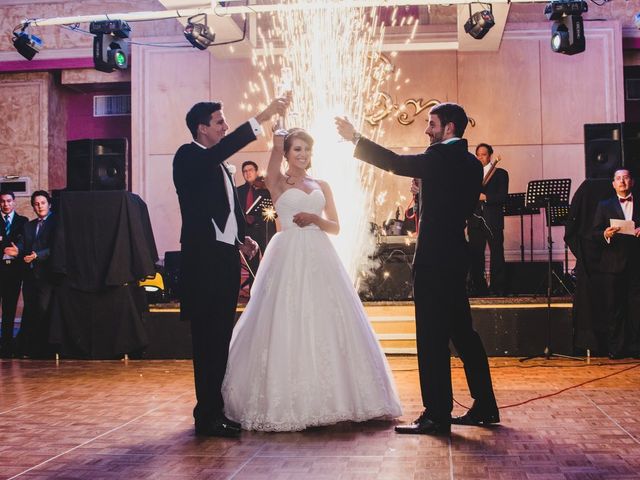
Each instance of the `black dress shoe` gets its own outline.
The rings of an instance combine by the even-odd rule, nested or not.
[[[232,420],[227,417],[223,415],[219,420],[223,423],[227,424],[237,429],[241,429],[241,424]]]
[[[450,423],[457,425],[462,425],[475,426],[496,424],[500,423],[499,411],[497,409],[483,410],[472,406],[464,415],[452,418]]]
[[[426,412],[411,424],[407,425],[400,425],[395,427],[395,432],[399,434],[410,434],[433,435],[450,435],[451,429],[451,423],[448,421],[443,421],[441,422],[432,420],[427,418]]]
[[[208,422],[200,421],[195,423],[195,434],[201,436],[208,436],[232,438],[238,437],[241,431],[240,428],[233,427],[233,426],[220,420]]]

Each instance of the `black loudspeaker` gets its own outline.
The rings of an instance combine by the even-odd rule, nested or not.
[[[373,260],[377,262],[379,266],[372,272],[360,286],[360,297],[364,300],[372,301],[375,300],[406,300],[412,298],[412,271],[413,247],[405,247],[403,248],[384,248],[378,251]]]
[[[126,137],[115,139],[88,139],[67,141],[67,191],[127,190],[127,176],[128,164],[127,160],[128,144]]]
[[[548,262],[537,261],[535,262],[507,262],[505,265],[506,287],[507,292],[511,294],[530,294],[534,295],[547,293]],[[563,278],[563,263],[555,260],[552,264],[552,270],[559,278]],[[552,286],[555,286],[557,282],[553,279]]]
[[[626,168],[636,175],[640,175],[640,123],[605,123],[601,124],[584,124],[585,163],[586,178],[612,178],[615,171],[621,168]]]

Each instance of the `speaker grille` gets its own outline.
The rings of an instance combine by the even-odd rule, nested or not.
[[[107,190],[127,190],[127,161],[128,143],[126,137],[117,139],[86,139],[67,142],[67,190],[78,191]]]

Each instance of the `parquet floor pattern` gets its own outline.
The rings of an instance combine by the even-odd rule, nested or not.
[[[521,364],[516,359],[492,358],[491,364],[498,401],[504,407],[613,373],[617,374],[547,398],[501,410],[502,426],[491,428],[454,426],[451,438],[396,435],[391,422],[348,423],[296,433],[273,434],[244,432],[239,440],[194,437],[191,411],[194,399],[190,361],[52,361],[2,360],[0,364],[0,479],[250,479],[254,480],[327,479],[404,479],[615,480],[640,479],[640,369],[632,362],[591,359],[591,363],[562,360],[537,360]],[[390,357],[390,361],[404,407],[404,421],[413,420],[421,410],[415,357]],[[452,359],[455,399],[466,406],[470,403],[460,362]],[[457,405],[454,414],[465,410]]]

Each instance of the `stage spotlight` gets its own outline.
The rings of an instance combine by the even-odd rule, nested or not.
[[[41,50],[43,43],[41,39],[35,35],[26,33],[26,30],[28,26],[28,23],[24,23],[20,31],[20,32],[13,31],[14,38],[13,40],[13,44],[19,54],[28,60],[32,60],[35,55]]]
[[[492,4],[488,4],[490,10],[482,10],[472,14],[471,7],[471,2],[468,6],[470,16],[464,26],[464,31],[475,39],[482,39],[495,24],[495,21],[492,12]],[[481,2],[480,5],[484,5]]]
[[[554,52],[562,53],[568,55],[572,55],[583,52],[586,48],[586,44],[583,21],[581,14],[589,10],[586,2],[582,0],[559,0],[547,4],[545,8],[545,14],[549,20],[553,20],[551,42],[551,47]]]
[[[128,68],[129,44],[126,40],[129,36],[131,30],[127,22],[119,20],[111,20],[107,21],[101,21],[91,22],[90,27],[90,32],[95,35],[93,45],[93,57],[95,69],[101,71],[109,73],[117,69],[124,70]]]
[[[192,46],[201,50],[205,50],[214,43],[215,38],[215,34],[207,24],[207,19],[206,14],[200,14],[189,18],[187,25],[184,30],[184,34],[186,38],[192,45]],[[191,20],[199,16],[204,16],[204,23],[195,23]]]

